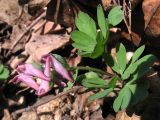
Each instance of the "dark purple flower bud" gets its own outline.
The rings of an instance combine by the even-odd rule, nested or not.
[[[17,68],[18,73],[22,73],[26,75],[33,76],[34,76],[41,79],[45,80],[50,81],[50,78],[45,75],[44,74],[43,72],[37,69],[31,64],[21,64],[23,65],[19,65]]]
[[[21,74],[18,75],[14,77],[11,81],[11,82],[16,83],[17,83],[21,82],[25,84],[29,87],[33,88],[34,90],[38,91],[39,87],[38,85],[32,77],[21,73]]]

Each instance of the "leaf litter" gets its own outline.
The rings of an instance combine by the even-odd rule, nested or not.
[[[0,49],[1,54],[0,58],[1,62],[8,65],[12,72],[12,76],[15,76],[14,69],[15,71],[16,66],[26,61],[31,62],[35,61],[39,61],[41,57],[45,54],[52,52],[57,52],[62,51],[70,45],[71,45],[70,36],[67,31],[67,28],[75,29],[74,19],[77,14],[80,10],[87,13],[96,18],[95,13],[95,9],[99,3],[99,0],[93,1],[82,1],[78,0],[72,1],[62,0],[58,11],[58,3],[53,0],[29,1],[25,3],[24,1],[20,0],[18,2],[15,0],[7,2],[7,3],[3,0],[0,3],[2,7],[0,15],[0,20],[5,27],[2,26],[2,36],[0,36]],[[22,112],[22,116],[12,116],[12,112],[13,113],[20,108],[28,108],[26,107],[33,104],[37,101],[41,100],[41,98],[37,98],[29,93],[27,95],[28,90],[23,88],[25,86],[21,86],[21,89],[10,86],[10,90],[5,88],[4,91],[8,93],[3,93],[5,97],[1,100],[6,100],[5,104],[9,105],[7,109],[3,109],[3,103],[1,108],[3,110],[0,116],[4,120],[9,120],[13,119],[24,120],[35,120],[39,119],[42,120],[61,120],[65,119],[70,120],[90,120],[88,119],[95,120],[99,119],[102,120],[104,119],[109,120],[130,120],[128,119],[138,120],[142,117],[152,115],[149,111],[156,109],[156,105],[155,105],[153,100],[151,99],[153,107],[149,106],[143,107],[148,103],[152,97],[157,97],[152,94],[143,104],[136,106],[136,112],[144,111],[144,113],[139,116],[135,115],[129,116],[126,114],[128,110],[115,113],[113,111],[111,101],[114,96],[110,96],[104,99],[93,101],[88,101],[88,97],[94,92],[89,92],[81,93],[82,89],[77,92],[67,94],[40,106],[36,108],[32,108],[32,111]],[[144,15],[144,22],[139,23],[144,25],[140,32],[134,29],[132,32],[133,38],[132,40],[130,36],[125,27],[118,26],[118,31],[110,33],[112,40],[108,40],[111,48],[108,49],[114,49],[114,39],[122,41],[127,42],[129,51],[131,49],[130,44],[133,43],[139,45],[141,40],[143,43],[143,34],[138,34],[145,32],[145,39],[148,36],[159,38],[159,6],[160,2],[157,0],[144,0],[142,3],[142,7]],[[61,54],[67,57],[67,62],[72,66],[76,66],[82,62],[84,62],[80,56],[75,55],[75,51],[72,47],[67,56],[65,53]],[[151,90],[155,95],[159,90],[158,85],[159,75],[154,75],[157,71],[152,70],[153,74],[152,78],[143,77],[151,80]],[[113,5],[117,4],[121,4],[121,2],[117,2],[114,0],[101,0],[102,3],[107,13]],[[20,104],[19,105],[17,100],[14,101],[14,105],[10,108],[10,104],[8,102],[12,100],[15,92],[19,94],[19,96],[24,98],[25,101]],[[141,2],[141,0],[132,0],[131,2],[133,6],[133,12],[139,9],[137,7]],[[35,22],[42,13],[46,12],[47,7],[47,14],[42,17],[39,21]],[[153,44],[150,41],[149,47],[157,48],[158,44]],[[28,100],[27,97],[31,97],[33,99]],[[16,43],[16,42],[20,38],[22,39]],[[136,23],[131,26],[135,27]],[[14,107],[15,103],[18,108]],[[152,50],[153,54],[156,51]],[[102,107],[107,107],[107,111],[105,108]],[[136,21],[138,25],[139,21]],[[111,35],[116,34],[117,36]],[[14,43],[16,45],[13,47]],[[134,15],[131,17],[135,17]],[[28,26],[30,27],[28,30]],[[22,90],[22,92],[18,92]]]

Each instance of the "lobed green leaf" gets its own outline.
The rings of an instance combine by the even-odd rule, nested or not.
[[[79,49],[83,51],[90,52],[92,52],[94,50],[96,43],[97,45],[96,41],[91,38],[91,37],[84,33],[80,31],[75,31],[71,33],[71,37],[72,39],[75,43],[72,44],[74,47]]]
[[[107,89],[106,89],[95,94],[89,97],[89,100],[94,100],[102,98],[106,96],[111,92],[113,91],[113,88],[109,88]]]
[[[132,98],[132,94],[130,89],[126,86],[119,92],[118,96],[115,100],[113,104],[114,111],[116,112],[120,110],[120,109],[124,109],[128,107],[130,103]]]
[[[155,61],[156,60],[155,56],[150,54],[151,55],[147,55],[143,57],[136,62],[135,62],[138,66],[138,68],[132,76],[131,81],[135,81],[142,77],[144,74],[150,70],[149,67],[151,67],[151,66]]]
[[[6,80],[9,76],[9,70],[7,68],[3,67],[3,69],[0,74],[0,80]]]
[[[108,85],[110,88],[114,88],[116,85],[116,83],[119,78],[118,76],[114,76],[108,84]]]
[[[79,30],[80,31],[85,33],[93,39],[95,40],[96,38],[97,31],[95,22],[94,21],[89,15],[83,12],[80,12],[76,18],[75,23],[77,27]]]
[[[108,15],[109,24],[113,25],[114,26],[118,25],[123,19],[124,17],[123,11],[120,9],[123,7],[119,6],[116,6],[112,8]]]
[[[102,32],[100,32],[102,31],[98,32],[96,40],[97,40],[97,43],[94,50],[91,55],[91,59],[92,57],[93,59],[97,58],[102,55],[105,49],[105,45],[102,43],[104,43],[104,39],[102,35]]]
[[[140,83],[129,85],[128,86],[130,89],[133,95],[132,98],[131,105],[134,105],[138,103],[139,102],[140,102],[145,99],[148,95],[149,82],[148,81],[144,81],[146,82]]]
[[[144,44],[143,46],[142,46],[137,49],[132,57],[131,62],[131,64],[137,61],[143,52],[145,48]]]
[[[120,69],[120,75],[121,73],[121,76],[124,71],[126,67],[126,50],[123,44],[121,44],[123,43],[119,44],[116,46],[117,58],[118,65]]]
[[[138,66],[138,64],[136,63],[132,64],[130,64],[124,72],[121,77],[122,77],[123,80],[125,80],[129,78],[131,74],[132,74],[137,70]]]
[[[106,39],[107,34],[109,31],[109,25],[105,18],[105,17],[102,6],[100,5],[98,5],[97,10],[97,16],[98,24],[102,32],[104,39]]]

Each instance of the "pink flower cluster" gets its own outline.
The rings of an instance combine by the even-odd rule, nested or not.
[[[33,66],[32,64],[23,64],[18,66],[17,69],[18,75],[17,75],[10,81],[16,84],[17,83],[22,82],[36,91],[36,95],[40,96],[45,94],[49,92],[50,88],[49,84],[51,80],[50,75],[52,69],[53,69],[60,75],[65,79],[70,80],[68,81],[73,81],[73,79],[71,75],[66,69],[56,58],[49,54],[42,56],[41,62],[45,65],[43,71],[41,71]],[[39,78],[41,81],[41,83],[39,84],[36,82],[34,78]],[[62,82],[60,83],[64,85],[64,82]]]

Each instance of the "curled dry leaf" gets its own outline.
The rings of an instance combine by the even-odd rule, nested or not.
[[[64,46],[68,43],[69,43],[69,37],[70,39],[69,35],[39,35],[33,34],[30,41],[26,44],[25,48],[27,52],[32,58],[35,61],[39,61],[43,55],[47,54],[54,50],[55,50]]]
[[[143,11],[144,15],[145,27],[145,33],[149,36],[157,37],[160,36],[160,0],[144,0],[142,6]]]

